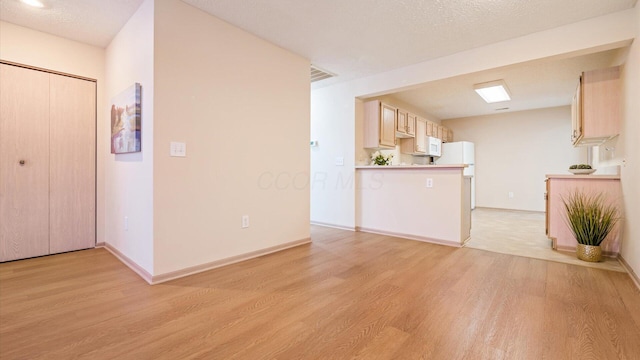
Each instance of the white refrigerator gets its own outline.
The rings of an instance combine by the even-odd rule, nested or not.
[[[475,176],[474,143],[465,141],[456,142],[443,143],[441,149],[441,156],[434,162],[437,164],[465,164],[469,166],[464,169],[464,175],[471,176],[471,208],[475,210]]]

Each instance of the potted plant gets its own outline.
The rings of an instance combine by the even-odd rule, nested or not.
[[[393,154],[391,153],[385,156],[378,151],[375,151],[371,156],[371,160],[373,165],[390,165],[393,157]]]
[[[577,257],[583,261],[597,262],[601,260],[602,253],[600,245],[611,231],[619,219],[619,212],[616,206],[607,202],[604,194],[586,194],[579,191],[575,191],[566,198],[562,198],[566,211],[566,219],[569,226],[578,243],[577,250]]]

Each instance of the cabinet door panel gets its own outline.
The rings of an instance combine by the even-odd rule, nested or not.
[[[397,112],[396,131],[402,133],[406,133],[407,131],[407,116],[408,116],[407,112],[401,110],[397,110]]]
[[[30,70],[0,63],[0,262],[49,254],[49,94],[48,87],[49,75],[43,72]],[[20,161],[25,161],[21,166]]]
[[[51,75],[51,133],[50,202],[50,245],[51,253],[56,253],[94,247],[95,243],[95,172],[96,90],[94,82],[57,75]]]
[[[380,146],[395,147],[395,139],[396,117],[396,108],[383,104],[382,105],[382,110],[380,132]]]
[[[420,153],[426,153],[426,130],[427,126],[425,120],[420,118],[416,118],[415,139],[415,152]]]
[[[416,128],[415,130],[416,124],[416,115],[410,114],[408,114],[407,117],[407,124],[406,129],[407,134],[411,136],[415,136],[416,132]]]

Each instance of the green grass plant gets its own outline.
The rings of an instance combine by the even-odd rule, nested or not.
[[[589,195],[579,191],[575,191],[566,198],[562,197],[563,202],[566,210],[566,220],[576,239],[579,244],[587,245],[598,246],[604,241],[619,219],[619,210],[615,205],[606,201],[606,197],[602,193]]]

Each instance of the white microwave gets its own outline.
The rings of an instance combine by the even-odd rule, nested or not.
[[[429,136],[427,136],[426,139],[426,155],[429,156],[437,156],[437,157],[441,156],[441,151],[442,143],[441,139]]]

